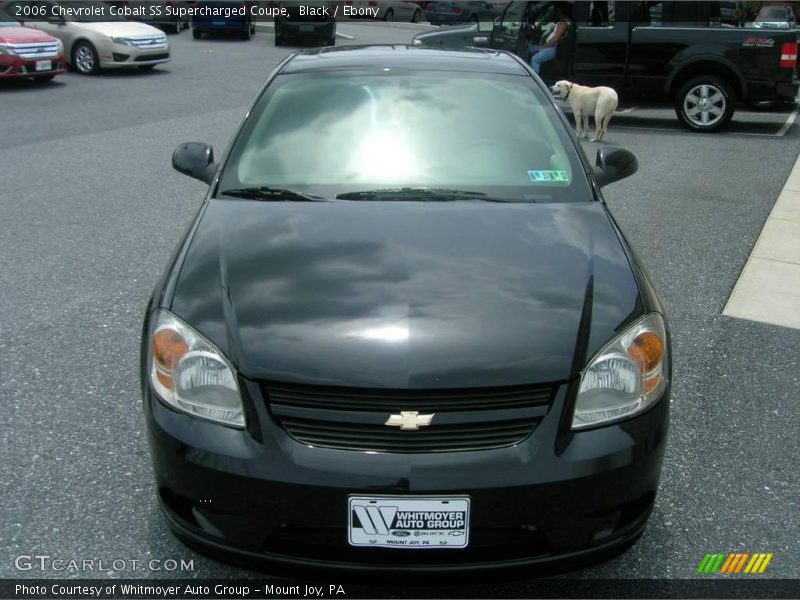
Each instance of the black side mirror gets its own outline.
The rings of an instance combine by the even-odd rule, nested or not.
[[[608,146],[598,149],[596,157],[596,165],[593,170],[595,178],[599,186],[603,186],[608,184],[625,178],[635,173],[638,169],[638,161],[634,154],[627,150],[621,148]]]
[[[197,142],[187,142],[179,145],[175,150],[172,157],[172,165],[174,169],[181,173],[209,184],[212,182],[216,169],[212,147],[208,144]]]

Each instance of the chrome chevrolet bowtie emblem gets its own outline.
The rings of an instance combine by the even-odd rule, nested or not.
[[[430,425],[435,414],[421,415],[416,411],[401,411],[400,414],[392,414],[384,425],[398,427],[402,430],[416,430],[421,427]]]

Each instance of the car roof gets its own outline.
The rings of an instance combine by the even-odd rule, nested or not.
[[[473,48],[445,49],[422,47],[410,45],[371,45],[367,46],[347,46],[305,50],[294,55],[281,69],[281,74],[317,72],[343,70],[368,71],[379,69],[402,69],[424,71],[454,71],[522,75],[528,74],[520,62],[508,53],[499,51]]]

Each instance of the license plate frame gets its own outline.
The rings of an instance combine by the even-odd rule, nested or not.
[[[49,71],[53,69],[51,60],[37,60],[35,63],[35,72]]]
[[[466,495],[446,496],[423,496],[349,495],[348,500],[348,542],[351,546],[364,547],[414,549],[462,549],[468,547],[469,539],[471,499]]]

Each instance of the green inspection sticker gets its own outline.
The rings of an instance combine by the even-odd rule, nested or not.
[[[549,183],[553,182],[560,183],[569,182],[569,178],[568,173],[564,170],[529,170],[528,174],[532,182],[537,183]]]

